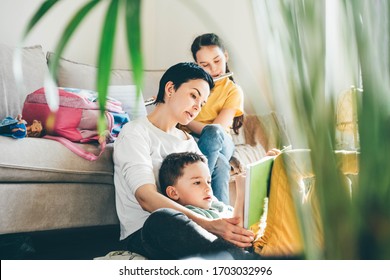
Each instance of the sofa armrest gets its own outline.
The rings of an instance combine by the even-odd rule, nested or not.
[[[239,130],[239,134],[238,135],[231,131],[232,138],[235,145],[235,151],[233,157],[230,162],[233,173],[241,172],[246,165],[259,160],[265,156],[267,152],[273,148],[281,149],[284,146],[288,146],[290,143],[283,118],[274,112],[263,115],[259,115],[251,114],[245,115],[243,125]]]
[[[243,125],[240,129],[238,135],[231,131],[232,138],[235,145],[245,145],[256,146],[261,145],[265,151],[271,150],[273,148],[278,148],[280,149],[284,146],[290,145],[290,142],[283,117],[275,112],[270,112],[270,113],[261,115],[251,114],[245,115]]]

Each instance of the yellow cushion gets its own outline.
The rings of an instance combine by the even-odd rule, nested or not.
[[[275,160],[272,172],[268,209],[266,224],[263,235],[257,237],[254,243],[255,251],[261,255],[266,256],[299,255],[304,251],[298,226],[297,218],[288,180],[285,170],[282,156],[278,156]]]
[[[311,168],[309,150],[291,150],[276,157],[273,167],[271,181],[267,218],[265,228],[261,228],[263,223],[259,224],[258,233],[264,232],[258,235],[254,243],[255,251],[263,256],[295,256],[302,255],[304,247],[303,239],[298,221],[299,216],[296,210],[294,198],[297,203],[302,203],[302,209],[306,209],[313,215],[310,217],[305,217],[311,226],[313,245],[320,249],[323,245],[321,222],[317,199],[315,195],[315,180]]]
[[[300,150],[293,150],[283,153],[275,158],[273,167],[271,177],[267,216],[265,223],[261,221],[256,225],[251,226],[257,235],[254,244],[255,251],[263,256],[295,256],[303,254],[305,245],[315,249],[319,252],[323,249],[323,231],[318,199],[316,195],[315,186],[315,178],[311,166],[310,150]],[[358,162],[358,153],[354,152],[349,152],[341,151],[335,153],[339,167],[344,174],[357,174],[359,169]],[[300,209],[305,212],[305,217],[301,220],[306,226],[310,235],[306,238],[304,243],[303,238],[298,221],[299,215],[296,210],[295,203],[301,203]]]

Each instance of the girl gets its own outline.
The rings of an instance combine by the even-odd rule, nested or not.
[[[243,116],[243,93],[240,87],[234,82],[232,77],[219,79],[222,75],[230,72],[227,64],[229,57],[227,52],[220,38],[216,34],[209,33],[198,36],[192,43],[191,50],[195,62],[211,75],[215,82],[215,86],[211,93],[207,102],[197,117],[191,122],[187,126],[197,141],[200,150],[208,158],[208,164],[212,177],[212,183],[214,195],[221,201],[229,205],[229,182],[230,166],[229,161],[233,154],[234,150],[234,144],[229,133],[232,126],[234,132],[238,134],[238,129],[242,126]]]

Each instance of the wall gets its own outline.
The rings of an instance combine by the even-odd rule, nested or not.
[[[143,0],[142,14],[143,42],[143,49],[145,61],[145,69],[164,69],[180,61],[192,60],[189,49],[193,39],[199,34],[207,32],[214,32],[220,35],[225,41],[231,60],[229,64],[231,69],[235,74],[236,81],[242,86],[246,97],[245,107],[248,114],[254,111],[267,113],[268,105],[261,90],[261,67],[259,51],[262,45],[258,43],[252,11],[251,0],[163,0]],[[104,16],[104,7],[107,2],[103,0],[82,25],[71,40],[71,44],[65,51],[64,57],[89,64],[94,64],[97,53],[101,23]],[[54,49],[60,33],[71,16],[87,0],[62,0],[33,31],[26,41],[26,45],[41,44],[46,51]],[[18,42],[21,32],[34,11],[39,7],[43,0],[2,0],[0,6],[0,16],[2,23],[0,27],[0,43],[14,45]],[[124,42],[124,25],[122,21],[118,25],[115,65],[118,68],[128,68],[128,59]]]

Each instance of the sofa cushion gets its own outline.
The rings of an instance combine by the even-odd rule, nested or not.
[[[37,46],[27,47],[22,49],[22,59],[23,83],[21,86],[17,86],[13,70],[13,59],[15,48],[0,43],[0,119],[3,119],[7,116],[15,117],[22,112],[22,108],[25,97],[28,94],[43,86],[45,71],[47,70],[46,59],[41,46]]]
[[[259,160],[264,157],[266,153],[262,145],[250,146],[252,145],[235,145],[235,150],[233,155],[239,162],[242,168],[249,164]]]
[[[91,65],[75,62],[61,57],[58,72],[58,85],[62,87],[72,87],[92,90],[96,90],[96,81],[97,67]],[[143,97],[148,98],[152,96],[156,96],[158,92],[159,81],[165,71],[161,70],[144,70],[144,80]],[[131,70],[113,69],[111,72],[110,81],[110,85],[129,85],[134,84],[133,77],[133,73]],[[47,60],[49,63],[54,54],[51,52],[47,52]]]
[[[137,95],[137,89],[135,85],[112,85],[108,87],[109,96],[121,102],[123,111],[125,111],[129,116],[130,120],[133,120],[141,116],[146,116],[147,113],[142,94],[139,98]]]
[[[48,182],[57,183],[62,182],[83,183],[100,183],[113,184],[112,144],[108,145],[105,151],[100,158],[96,161],[91,162],[80,157],[58,142],[51,140],[39,138],[25,138],[17,140],[9,137],[0,136],[0,153],[2,159],[0,163],[0,181],[9,183],[14,182],[21,182],[25,183],[32,182],[36,183],[41,182]],[[77,144],[82,146],[82,148],[97,154],[98,150],[97,145],[91,144]]]

